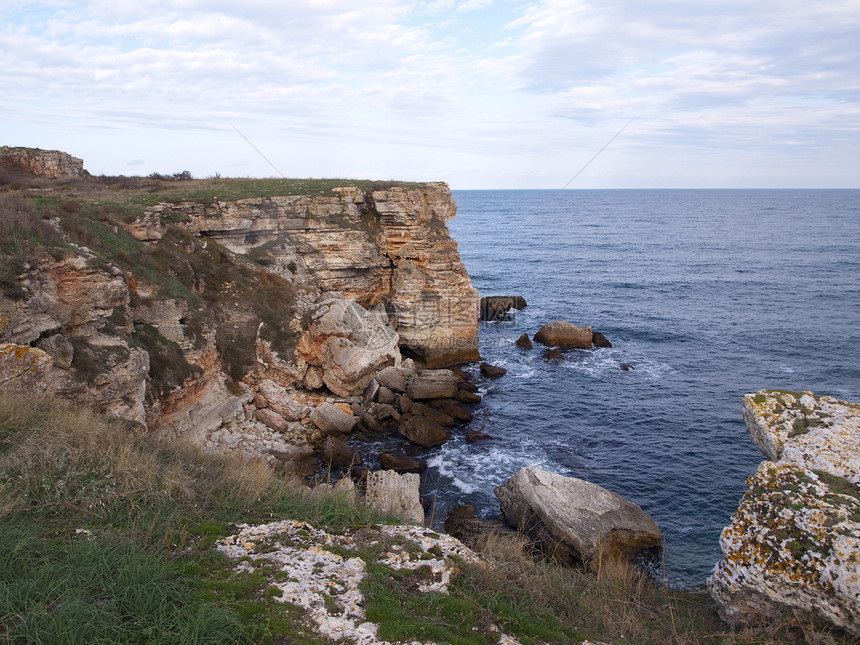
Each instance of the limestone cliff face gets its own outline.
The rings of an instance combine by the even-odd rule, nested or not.
[[[238,450],[260,457],[260,446],[287,453],[284,442],[301,443],[320,439],[320,430],[309,417],[322,402],[343,404],[345,414],[381,368],[402,365],[401,349],[431,366],[477,359],[478,298],[445,225],[457,210],[446,184],[370,191],[345,186],[323,196],[281,196],[218,202],[161,203],[134,220],[101,207],[90,213],[97,203],[60,190],[56,193],[69,199],[45,213],[22,192],[9,200],[0,194],[0,221],[17,222],[15,241],[0,239],[0,386],[48,390],[106,414],[135,421],[168,437],[183,437],[208,448]]]
[[[67,153],[56,150],[42,150],[30,148],[18,147],[0,146],[0,164],[12,170],[16,170],[46,177],[83,177],[88,174],[83,168],[83,160],[72,156]]]
[[[396,324],[401,346],[431,367],[478,359],[477,341],[479,296],[470,280],[445,223],[456,215],[456,205],[446,184],[432,183],[420,188],[398,188],[368,192],[349,187],[334,189],[332,197],[292,196],[248,199],[204,205],[198,203],[162,204],[130,226],[138,240],[159,240],[165,216],[187,220],[185,226],[192,235],[213,239],[236,253],[264,257],[268,269],[287,279],[316,286],[321,292],[336,291],[368,308],[383,303]]]
[[[751,437],[768,459],[748,481],[748,490],[720,540],[724,556],[708,583],[723,617],[733,625],[767,623],[792,614],[842,628],[856,635],[860,634],[860,405],[811,394],[764,390],[744,397],[744,414]]]

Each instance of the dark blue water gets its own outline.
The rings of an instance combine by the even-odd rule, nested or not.
[[[444,509],[457,502],[474,504],[484,516],[499,513],[492,489],[526,464],[593,481],[640,504],[659,524],[664,534],[664,574],[673,584],[702,585],[720,556],[718,539],[762,457],[747,435],[741,413],[741,395],[767,387],[805,390],[860,401],[860,190],[574,190],[570,191],[454,191],[459,213],[449,226],[473,283],[483,295],[523,295],[530,305],[510,323],[481,323],[480,338],[482,358],[509,371],[505,377],[479,382],[485,395],[471,427],[482,428],[498,440],[468,444],[459,433],[452,442],[429,452]],[[512,344],[521,333],[534,334],[544,323],[559,319],[594,327],[613,342],[613,349],[570,351],[562,363],[544,363],[540,344],[529,352]],[[632,363],[634,370],[621,371],[620,363]]]

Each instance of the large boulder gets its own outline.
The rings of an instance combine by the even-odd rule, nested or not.
[[[374,377],[377,370],[389,364],[394,364],[399,356],[397,333],[353,300],[349,300],[338,294],[329,293],[322,296],[311,316],[310,325],[300,338],[296,348],[296,354],[309,365],[321,367],[323,381],[331,391],[340,396],[349,396],[362,393]]]
[[[450,432],[440,424],[423,416],[413,416],[400,425],[399,429],[400,433],[411,441],[419,445],[426,447],[433,447],[447,442],[451,437]]]
[[[444,522],[444,530],[450,535],[460,540],[474,550],[480,551],[488,540],[495,541],[502,539],[516,540],[521,538],[517,532],[499,519],[486,519],[476,517],[474,507],[470,505],[459,505],[450,511]]]
[[[451,370],[423,370],[408,378],[406,388],[406,393],[413,400],[420,400],[454,398],[458,392],[458,379]]]
[[[534,336],[534,340],[550,347],[573,348],[591,348],[593,339],[593,331],[591,327],[584,327],[576,325],[566,321],[553,321],[543,326]]]
[[[333,437],[326,438],[323,448],[323,462],[330,465],[348,467],[361,465],[362,461],[361,457],[357,450],[349,445],[341,439]]]
[[[387,452],[380,455],[380,464],[383,470],[392,470],[399,473],[423,473],[428,467],[426,460],[402,454]]]
[[[580,561],[595,566],[602,560],[629,556],[635,551],[659,546],[661,538],[660,530],[654,520],[637,505],[610,491],[584,480],[563,476],[533,467],[527,467],[519,471],[504,484],[494,489],[507,522],[532,540],[547,554],[561,561]]]
[[[819,397],[809,392],[798,393],[767,390],[744,396],[743,407],[747,428],[754,442],[768,458],[747,481],[748,489],[720,540],[724,557],[707,583],[723,618],[733,626],[773,624],[785,617],[800,617],[810,621],[836,626],[860,636],[860,428],[860,406],[827,397]]]
[[[345,434],[351,432],[356,425],[357,421],[353,415],[344,411],[340,407],[328,402],[323,402],[312,410],[310,414],[310,419],[312,423],[318,427],[323,434]]]
[[[399,474],[391,470],[385,470],[370,473],[367,477],[366,499],[369,504],[378,510],[401,516],[406,519],[417,524],[422,525],[424,521],[424,511],[420,501],[420,476],[416,474]]]
[[[288,421],[298,421],[308,414],[308,407],[292,398],[285,389],[276,383],[268,379],[263,379],[258,386],[258,391],[264,398],[269,409]]]

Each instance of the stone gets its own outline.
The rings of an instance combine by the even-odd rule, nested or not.
[[[402,372],[404,370],[391,366],[385,368],[378,373],[376,378],[380,384],[392,391],[402,393],[406,391],[406,378]]]
[[[270,409],[258,409],[255,413],[255,418],[276,432],[283,433],[288,429],[288,423],[286,419],[277,413]]]
[[[323,448],[323,462],[330,465],[348,467],[362,464],[362,460],[358,451],[339,438],[330,437],[326,439]]]
[[[480,395],[464,390],[460,390],[455,397],[455,401],[456,400],[460,402],[473,404],[479,402],[483,399]]]
[[[314,390],[323,388],[325,384],[324,377],[324,372],[321,367],[314,365],[310,365],[307,370],[303,379],[304,387],[309,390]]]
[[[473,413],[457,404],[454,400],[448,399],[436,399],[428,402],[428,405],[439,410],[457,421],[470,422],[473,417]]]
[[[531,539],[542,551],[562,562],[580,561],[597,568],[602,560],[629,557],[637,550],[659,547],[661,538],[660,530],[654,520],[637,505],[610,491],[590,482],[553,473],[534,467],[525,467],[503,484],[494,489],[506,520],[509,524]]]
[[[394,453],[387,452],[380,455],[380,464],[382,469],[387,470],[392,470],[399,473],[423,473],[428,467],[426,460]]]
[[[268,408],[288,421],[300,421],[307,413],[307,406],[304,405],[294,400],[283,387],[268,379],[263,379],[258,386],[258,392],[264,396],[266,400]]]
[[[413,401],[405,394],[401,394],[398,400],[398,406],[401,412],[405,414],[410,412],[413,404]]]
[[[449,370],[423,370],[410,377],[407,381],[406,393],[413,400],[424,400],[442,398],[454,398],[458,391],[458,378]]]
[[[493,437],[485,433],[478,430],[471,430],[467,433],[466,438],[467,442],[472,443],[479,441],[493,439]]]
[[[507,374],[507,369],[491,365],[485,362],[480,364],[480,373],[485,377],[490,378],[494,378],[502,376]]]
[[[635,369],[634,365],[633,365],[629,363],[621,363],[619,367],[623,371],[628,371],[633,370]]]
[[[312,410],[310,414],[310,420],[325,434],[349,434],[357,423],[355,417],[345,412],[335,405],[327,402],[323,402]]]
[[[394,404],[395,400],[395,395],[391,390],[383,386],[378,389],[376,400],[380,403],[387,404]]]
[[[9,343],[2,343],[0,347],[0,388],[10,389],[29,394],[42,393],[48,391],[48,372],[53,363],[50,355],[41,349]]]
[[[564,360],[564,355],[560,350],[556,348],[547,349],[542,356],[545,361],[559,361]]]
[[[74,349],[72,345],[66,337],[60,334],[54,334],[37,342],[36,346],[51,356],[54,366],[64,370],[70,369],[74,355]]]
[[[519,347],[530,350],[533,349],[533,345],[527,333],[523,333],[514,343]]]
[[[860,564],[856,555],[860,552],[860,405],[806,392],[766,390],[743,396],[743,411],[750,437],[768,459],[747,482],[748,489],[719,541],[724,556],[707,582],[722,618],[735,627],[773,625],[790,616],[809,622],[834,626],[860,637]]]
[[[458,505],[451,510],[444,521],[444,528],[446,533],[456,538],[474,550],[481,551],[488,539],[506,539],[515,540],[521,538],[516,531],[500,520],[490,520],[476,517],[474,507],[470,505]]]
[[[504,321],[509,319],[509,310],[513,309],[520,310],[525,308],[527,304],[524,298],[520,296],[488,296],[480,299],[480,321]]]
[[[366,499],[369,504],[380,511],[401,516],[408,521],[416,524],[423,525],[424,519],[424,511],[420,501],[420,478],[418,474],[399,474],[391,470],[383,470],[369,473],[367,477],[366,494]]]
[[[384,428],[376,418],[372,415],[366,412],[360,416],[359,421],[362,427],[363,427],[369,431],[376,432],[383,432]]]
[[[351,412],[356,418],[360,418],[364,414],[366,410],[361,403],[352,403],[349,407]]]
[[[322,368],[324,384],[338,396],[347,396],[362,393],[373,378],[379,368],[395,361],[398,355],[398,335],[391,327],[381,325],[378,319],[370,314],[357,302],[343,298],[340,294],[325,294],[319,298],[316,308],[311,315],[310,325],[297,342],[296,353],[309,365]]]
[[[602,348],[612,348],[612,343],[601,333],[593,330],[592,335],[592,342],[595,347]]]
[[[401,419],[400,413],[390,404],[377,403],[372,407],[371,412],[379,421],[392,420],[399,423]]]
[[[399,432],[409,440],[419,445],[426,447],[431,447],[443,444],[451,438],[450,432],[445,428],[439,424],[423,416],[413,416],[400,425]]]
[[[478,392],[479,390],[478,386],[466,380],[461,379],[458,383],[459,390],[474,393]]]
[[[593,331],[591,327],[583,327],[564,321],[553,321],[543,326],[534,336],[534,340],[550,347],[573,348],[588,348],[592,347]]]
[[[415,403],[412,407],[412,414],[416,416],[420,415],[442,426],[448,426],[453,425],[454,421],[453,417],[438,409],[426,405]]]
[[[362,400],[362,404],[366,409],[376,400],[376,396],[380,386],[376,379],[372,379],[368,384],[364,391]]]
[[[282,444],[275,448],[267,449],[267,452],[281,461],[286,462],[294,462],[306,459],[313,455],[313,449],[309,446],[300,446],[289,444]]]

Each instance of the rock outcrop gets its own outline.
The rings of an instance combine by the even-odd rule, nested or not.
[[[83,160],[57,150],[44,150],[32,148],[0,146],[0,165],[12,171],[24,172],[40,176],[55,178],[62,177],[84,177],[89,175],[83,168]]]
[[[4,215],[22,223],[23,248],[0,239],[0,343],[4,349],[0,380],[32,387],[43,388],[102,413],[135,421],[169,439],[180,437],[206,449],[262,456],[274,464],[283,446],[319,443],[329,435],[347,433],[357,424],[370,431],[396,430],[412,407],[406,384],[417,373],[408,353],[431,365],[477,359],[478,299],[445,224],[457,210],[446,184],[428,184],[372,190],[338,187],[328,194],[167,203],[150,206],[134,220],[127,211],[81,199],[66,183],[56,182],[54,195],[62,202],[46,214],[28,194],[0,203]],[[21,173],[25,161],[50,173],[73,173],[63,155],[5,148]],[[461,393],[452,373],[430,374],[415,382],[419,393],[452,400]],[[446,412],[432,407],[420,418],[454,421]],[[467,410],[450,407],[460,421],[469,415]]]
[[[206,205],[197,203],[161,204],[131,226],[138,232],[158,231],[163,218],[186,219],[186,229],[194,235],[214,239],[240,255],[263,247],[270,269],[287,279],[317,284],[320,290],[338,292],[367,308],[383,304],[393,317],[402,346],[430,367],[477,360],[478,298],[445,223],[456,214],[456,205],[446,184],[429,182],[421,187],[366,191],[351,187],[335,188],[331,197],[292,196],[247,199]]]
[[[748,489],[728,527],[723,531],[720,542],[724,557],[707,583],[724,619],[733,625],[770,623],[788,615],[839,627],[860,636],[860,405],[810,393],[765,390],[744,396],[744,415],[751,438],[768,459],[747,482]]]
[[[563,562],[580,561],[596,567],[602,560],[629,556],[635,551],[660,546],[661,534],[657,524],[640,507],[617,494],[587,481],[563,476],[534,467],[525,467],[494,490],[506,521],[530,539],[547,554]]]
[[[390,469],[369,473],[367,480],[366,499],[369,504],[381,511],[399,515],[419,525],[423,525],[424,519],[424,510],[420,502],[419,490],[420,486],[420,478],[418,474],[399,474]]]

